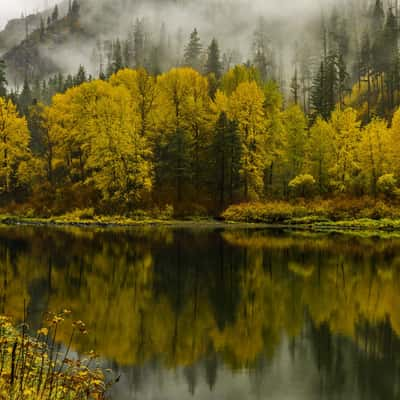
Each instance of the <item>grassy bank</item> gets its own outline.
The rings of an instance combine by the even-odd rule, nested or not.
[[[60,347],[57,343],[57,331],[64,320],[65,313],[55,315],[51,315],[46,328],[40,329],[34,337],[28,335],[26,323],[17,328],[7,317],[0,316],[0,399],[14,400],[18,399],[31,400],[45,399],[58,400],[105,399],[105,394],[107,390],[107,386],[103,372],[97,368],[93,369],[91,365],[94,359],[94,354],[90,353],[85,359],[73,359],[70,355],[70,347],[73,339],[77,335],[86,333],[84,324],[79,321],[72,324],[71,331],[70,345],[60,353]]]
[[[204,216],[187,216],[183,219],[175,217],[173,213],[157,214],[140,211],[129,216],[112,216],[96,215],[92,209],[77,210],[64,215],[42,218],[24,214],[0,214],[0,224],[7,225],[42,225],[94,227],[126,227],[143,226],[198,227],[244,227],[287,227],[295,229],[334,231],[368,230],[375,231],[400,231],[400,204],[393,204],[368,198],[363,199],[339,199],[307,202],[303,201],[290,202],[246,203],[231,206],[224,211],[218,219]]]
[[[311,202],[307,203],[303,202],[294,203],[284,202],[256,203],[246,203],[229,207],[222,215],[223,219],[228,222],[243,223],[250,223],[286,226],[305,229],[316,230],[376,230],[395,231],[400,230],[400,207],[379,201],[377,202],[368,199],[362,201],[338,200]]]

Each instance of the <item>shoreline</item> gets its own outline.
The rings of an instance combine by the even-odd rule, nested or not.
[[[64,219],[61,217],[43,218],[25,217],[5,215],[0,217],[0,225],[7,226],[58,227],[97,228],[113,229],[118,228],[159,227],[197,229],[252,229],[257,230],[261,229],[298,231],[320,233],[400,233],[400,219],[382,219],[378,220],[366,219],[347,220],[337,221],[303,222],[295,219],[286,221],[279,223],[253,222],[221,220],[211,218],[197,219],[173,219],[169,220],[157,219],[146,219],[138,220],[122,217],[100,217],[92,219],[72,220]]]

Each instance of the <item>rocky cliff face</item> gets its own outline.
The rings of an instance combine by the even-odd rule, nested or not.
[[[26,36],[26,32],[37,28],[40,24],[40,14],[35,15],[30,15],[24,18],[14,19],[9,21],[3,31],[0,31],[0,55],[6,52],[13,47],[18,45]]]

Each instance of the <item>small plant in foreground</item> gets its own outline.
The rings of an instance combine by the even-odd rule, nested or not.
[[[70,400],[91,399],[96,400],[105,399],[105,394],[112,382],[107,383],[104,373],[99,367],[94,368],[90,367],[96,357],[93,351],[83,358],[73,358],[70,354],[72,342],[77,335],[87,335],[85,324],[81,321],[74,322],[67,347],[61,351],[61,346],[57,340],[57,333],[69,312],[67,310],[58,314],[48,314],[46,318],[46,326],[38,330],[35,337],[27,335],[28,327],[24,322],[19,329],[15,328],[9,318],[0,317],[0,400],[15,400],[19,399],[30,400]]]

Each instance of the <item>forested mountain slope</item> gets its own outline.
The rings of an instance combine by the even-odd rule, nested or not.
[[[288,89],[294,71],[293,66],[294,61],[309,64],[302,67],[302,78],[306,79],[318,66],[318,60],[323,50],[322,30],[325,29],[328,36],[345,35],[349,48],[345,60],[354,63],[358,37],[365,23],[367,11],[371,6],[369,0],[352,0],[336,9],[331,7],[331,0],[323,0],[324,13],[315,2],[267,1],[231,0],[227,1],[209,0],[198,2],[191,0],[84,0],[72,1],[59,4],[57,19],[52,18],[53,10],[46,10],[41,14],[14,21],[0,34],[0,47],[5,53],[4,58],[9,66],[8,73],[12,81],[22,81],[27,75],[30,80],[46,78],[50,72],[72,73],[81,63],[92,75],[98,75],[103,63],[105,68],[116,40],[120,40],[127,56],[124,62],[131,67],[136,67],[139,62],[150,69],[164,71],[183,62],[184,48],[192,31],[197,28],[204,51],[213,37],[219,41],[226,67],[246,61],[258,64],[266,78],[280,80]],[[78,22],[65,21],[74,5],[78,7]]]

